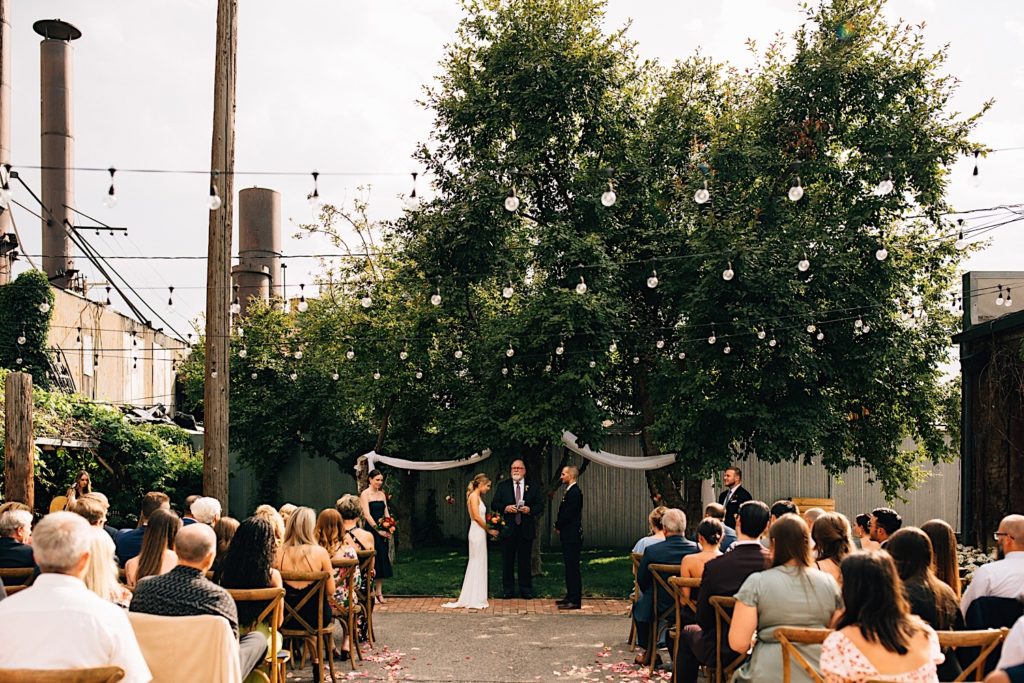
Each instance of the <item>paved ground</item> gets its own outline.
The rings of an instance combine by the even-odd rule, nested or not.
[[[337,680],[363,680],[441,682],[508,683],[530,681],[592,681],[611,682],[647,680],[646,671],[630,664],[633,657],[624,643],[630,627],[622,601],[614,601],[614,614],[611,605],[553,615],[543,600],[528,601],[528,607],[514,614],[510,605],[497,604],[487,611],[449,610],[435,613],[432,600],[421,604],[414,599],[389,599],[385,610],[379,610],[374,618],[379,642],[354,673],[348,663],[336,662]],[[308,667],[305,671],[290,673],[289,682],[311,681]],[[653,680],[668,680],[668,673],[657,671]]]
[[[468,610],[468,612],[481,612],[485,614],[558,614],[564,616],[603,615],[625,615],[630,605],[629,600],[588,598],[583,601],[583,609],[579,610],[559,611],[554,600],[548,599],[491,599],[487,610]],[[387,603],[376,606],[375,615],[382,613],[451,613],[450,609],[442,607],[443,603],[451,601],[451,597],[443,598],[433,597],[399,598],[387,598]]]

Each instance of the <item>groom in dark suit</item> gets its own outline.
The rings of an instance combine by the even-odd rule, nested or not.
[[[752,494],[742,486],[742,472],[738,467],[732,466],[724,470],[723,483],[726,488],[718,497],[718,503],[726,508],[724,525],[735,530],[735,519],[740,507],[744,503],[753,499]]]
[[[504,598],[513,598],[516,586],[514,570],[518,569],[519,596],[528,600],[533,597],[531,558],[532,547],[536,534],[536,519],[543,511],[543,497],[538,487],[531,487],[526,481],[526,467],[523,460],[515,459],[511,466],[511,478],[498,483],[492,503],[492,509],[503,514],[506,528],[502,536],[502,581]]]
[[[563,610],[581,609],[582,583],[580,565],[582,545],[582,523],[583,495],[576,481],[579,471],[577,467],[570,465],[562,468],[561,481],[566,487],[558,512],[555,527],[558,532],[562,549],[567,593],[565,599],[557,601],[558,609]]]

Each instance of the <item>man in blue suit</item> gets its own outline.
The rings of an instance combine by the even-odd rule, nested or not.
[[[170,509],[168,496],[161,492],[148,492],[143,498],[140,513],[140,522],[137,528],[131,529],[123,529],[117,532],[114,539],[116,548],[116,556],[122,567],[130,559],[138,555],[141,551],[142,541],[149,518],[157,509]]]
[[[637,571],[637,581],[641,594],[633,608],[633,615],[637,625],[637,645],[645,651],[649,645],[656,647],[656,644],[649,644],[650,627],[656,616],[652,587],[655,580],[648,566],[655,564],[679,565],[685,556],[699,552],[699,546],[685,538],[686,516],[681,510],[673,508],[666,511],[662,519],[662,525],[666,536],[665,541],[646,547]],[[672,596],[667,591],[659,590],[658,595],[657,612],[663,612],[672,608]],[[642,653],[637,656],[637,662],[643,662],[646,657]]]

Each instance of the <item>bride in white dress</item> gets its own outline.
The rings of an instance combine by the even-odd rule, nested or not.
[[[488,530],[485,518],[486,506],[480,497],[490,491],[491,483],[488,477],[482,473],[476,475],[467,487],[467,506],[471,521],[468,534],[469,558],[461,591],[457,601],[443,604],[444,608],[465,608],[484,609],[488,607],[488,573],[487,534],[498,535],[497,530]]]

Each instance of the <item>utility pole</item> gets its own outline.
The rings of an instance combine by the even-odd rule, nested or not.
[[[0,165],[10,163],[11,77],[11,55],[12,47],[10,41],[10,0],[0,0]],[[8,284],[12,276],[12,259],[11,254],[19,244],[12,230],[10,215],[10,207],[0,209],[0,285]]]
[[[237,36],[237,0],[218,0],[212,149],[211,160],[211,201],[215,190],[221,205],[210,212],[207,269],[204,408],[205,426],[203,480],[203,494],[220,500],[226,515],[228,507],[229,392],[230,384],[229,354],[232,233],[233,221],[233,189]]]
[[[5,500],[25,503],[30,507],[34,507],[34,453],[33,383],[31,374],[21,372],[11,372],[6,379],[5,392],[4,486]]]

